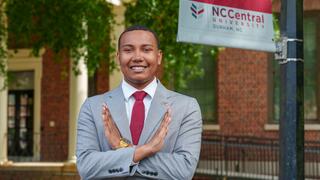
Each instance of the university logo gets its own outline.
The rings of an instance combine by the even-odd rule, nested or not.
[[[196,19],[200,18],[200,16],[201,18],[204,12],[204,8],[202,4],[197,4],[199,3],[195,4],[197,3],[192,3],[190,8],[192,13],[192,16]]]

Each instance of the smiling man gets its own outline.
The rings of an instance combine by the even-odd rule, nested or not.
[[[122,83],[115,89],[104,94],[88,98],[84,103],[79,113],[77,139],[77,165],[80,176],[84,179],[171,179],[183,180],[192,179],[199,158],[201,142],[202,123],[200,107],[195,99],[166,89],[156,77],[156,72],[162,61],[162,53],[159,47],[159,41],[155,32],[143,26],[131,26],[120,35],[118,43],[117,59],[124,77]]]

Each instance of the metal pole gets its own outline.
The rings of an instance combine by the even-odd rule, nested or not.
[[[280,19],[281,25],[281,35],[284,42],[282,44],[284,45],[283,49],[286,53],[285,57],[280,61],[281,85],[281,89],[280,100],[281,104],[280,117],[280,159],[279,163],[280,167],[280,180],[304,180],[304,112],[303,103],[304,99],[303,86],[303,13],[303,0],[281,0],[281,15]]]

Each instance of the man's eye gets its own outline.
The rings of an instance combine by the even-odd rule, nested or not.
[[[153,50],[150,48],[146,48],[145,47],[144,52],[149,52]]]
[[[129,49],[123,49],[124,52],[131,52],[133,50]]]

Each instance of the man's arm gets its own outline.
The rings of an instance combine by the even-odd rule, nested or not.
[[[136,170],[138,172],[142,175],[146,177],[158,179],[182,179],[184,180],[191,179],[195,171],[198,161],[200,152],[201,144],[202,122],[201,116],[201,112],[198,104],[196,100],[192,99],[188,104],[184,118],[181,123],[179,134],[176,141],[173,153],[158,152],[151,156],[140,161],[140,162]],[[150,147],[146,149],[141,150],[146,154],[150,153]],[[143,146],[147,146],[147,144]]]
[[[90,99],[87,99],[81,108],[78,120],[77,139],[77,166],[80,176],[84,179],[101,178],[112,177],[125,176],[129,176],[130,172],[130,165],[131,165],[134,153],[134,148],[131,147],[127,148],[123,148],[116,150],[109,150],[105,152],[101,152],[101,150],[98,138],[97,128],[95,122],[93,118],[93,114],[89,103]]]
[[[140,161],[155,154],[160,151],[163,147],[165,138],[167,136],[169,125],[171,121],[171,111],[172,110],[168,109],[160,125],[160,126],[154,135],[148,143],[144,145],[136,147],[136,149],[134,155],[133,160],[135,163]]]

